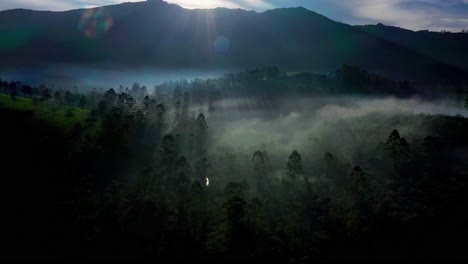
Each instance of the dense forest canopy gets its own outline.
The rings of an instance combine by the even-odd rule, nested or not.
[[[5,128],[0,131],[7,142],[2,148],[10,154],[3,163],[17,172],[5,179],[10,189],[2,194],[13,197],[20,189],[23,194],[15,207],[7,207],[10,214],[21,214],[22,226],[8,232],[5,237],[19,241],[32,241],[38,245],[24,248],[31,256],[74,256],[78,247],[81,255],[101,258],[178,259],[190,256],[221,260],[234,259],[299,261],[303,262],[354,259],[383,260],[464,258],[462,246],[451,238],[467,232],[463,222],[468,220],[465,213],[468,164],[466,106],[463,90],[458,90],[457,99],[448,103],[434,99],[414,99],[415,93],[422,92],[407,81],[396,81],[344,64],[340,69],[330,75],[306,73],[288,74],[273,66],[231,74],[215,79],[165,82],[150,88],[135,83],[132,87],[83,90],[41,86],[35,87],[12,81],[0,81],[0,111]],[[9,244],[11,256],[21,253],[15,244]],[[26,186],[21,178],[40,174]],[[27,220],[33,214],[43,214],[43,220]],[[21,153],[24,148],[32,149],[29,154]]]
[[[304,8],[281,8],[260,12],[224,8],[206,9],[187,9],[159,0],[152,0],[61,12],[36,11],[20,9],[0,11],[0,137],[2,189],[0,195],[2,215],[0,260],[117,260],[161,262],[227,262],[334,263],[342,261],[468,261],[465,240],[468,234],[468,60],[466,33],[415,31],[384,25],[353,26],[338,22]],[[411,5],[461,9],[451,13],[460,14],[467,1],[437,1]],[[376,12],[376,5],[366,1],[355,1],[358,9]],[[387,1],[398,10],[406,10],[401,1]],[[453,23],[467,23],[463,18],[447,18]],[[337,5],[351,5],[352,1],[331,1]],[[449,23],[437,13],[438,24]],[[403,17],[398,11],[385,16]]]

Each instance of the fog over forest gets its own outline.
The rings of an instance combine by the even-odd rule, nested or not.
[[[388,132],[396,129],[405,136],[410,145],[419,145],[427,135],[438,136],[431,123],[437,115],[456,116],[467,116],[467,111],[460,107],[460,103],[452,99],[437,99],[433,100],[413,98],[347,96],[320,96],[307,98],[285,99],[273,106],[263,104],[254,98],[244,99],[239,98],[220,100],[215,103],[215,111],[209,113],[207,105],[191,107],[193,112],[206,113],[211,138],[210,149],[211,154],[217,156],[229,153],[244,153],[239,158],[240,163],[249,164],[255,150],[262,150],[268,153],[273,171],[279,176],[284,172],[284,165],[291,150],[299,150],[305,162],[305,172],[317,177],[324,173],[323,153],[331,152],[348,164],[365,164],[368,157],[374,155],[377,148],[387,140]]]
[[[3,79],[12,80],[20,80],[31,85],[44,85],[53,86],[70,89],[74,87],[84,91],[94,88],[100,88],[107,89],[111,87],[117,87],[120,85],[127,87],[131,86],[135,81],[148,87],[152,87],[156,84],[164,82],[184,79],[187,80],[212,78],[219,77],[228,72],[235,72],[235,69],[213,69],[209,70],[197,69],[161,69],[144,67],[138,68],[111,67],[101,66],[95,66],[97,67],[63,64],[48,64],[40,66],[36,66],[13,68],[0,68],[0,75]]]
[[[193,263],[286,263],[291,264],[355,262],[467,261],[468,209],[468,29],[457,32],[413,31],[384,24],[356,26],[339,22],[302,7],[280,8],[259,12],[229,8],[189,9],[160,0],[149,0],[59,12],[20,9],[0,11],[0,174],[2,178],[0,231],[0,260],[123,260],[159,263],[183,261]],[[415,11],[421,3],[432,10],[451,8],[463,10],[463,0],[401,1],[387,1],[400,10]],[[359,0],[358,10],[376,11],[376,4]],[[276,2],[280,0],[238,0],[245,3]],[[332,1],[336,7],[345,7],[345,1]],[[396,19],[403,13],[388,12]],[[220,1],[204,1],[214,6]]]
[[[390,244],[421,240],[426,234],[415,229],[407,234],[406,226],[432,225],[427,219],[444,219],[448,201],[458,199],[465,190],[464,178],[468,156],[465,133],[468,129],[466,99],[460,87],[447,85],[439,90],[418,86],[412,82],[390,79],[347,64],[329,74],[283,72],[274,66],[235,72],[180,72],[171,74],[139,71],[97,73],[83,68],[65,69],[81,79],[80,85],[67,85],[73,78],[61,83],[56,79],[38,79],[32,74],[30,80],[12,81],[13,75],[6,75],[5,81],[0,80],[0,114],[9,129],[0,131],[9,140],[6,149],[12,154],[8,161],[23,176],[38,168],[51,174],[58,187],[49,186],[39,178],[26,189],[33,195],[49,187],[56,192],[48,196],[38,196],[36,210],[51,210],[50,217],[24,229],[24,234],[36,232],[38,244],[46,237],[41,225],[52,225],[57,232],[53,241],[75,241],[70,243],[88,243],[87,253],[106,256],[118,248],[121,255],[147,259],[172,258],[182,252],[225,258],[236,254],[245,259],[268,259],[277,256],[284,260],[296,257],[322,260],[329,250],[342,252],[345,259],[356,254],[365,256],[370,249],[363,237],[370,235],[375,242],[386,236],[388,245],[377,247],[379,260],[396,249]],[[419,256],[424,248],[416,247],[411,254],[397,248],[399,256]],[[9,178],[9,186],[22,186],[21,176]],[[455,226],[436,235],[443,238],[457,232]],[[74,249],[60,243],[65,255],[73,254]],[[346,245],[333,245],[326,241],[346,239]],[[452,244],[446,244],[444,252],[456,250]],[[65,205],[55,203],[54,195],[61,197]],[[459,210],[454,203],[449,211],[455,215]],[[22,153],[23,148],[30,148],[34,152]],[[20,166],[24,158],[30,166]],[[135,243],[147,243],[141,247],[134,247]],[[8,209],[16,212],[25,206]],[[102,87],[96,80],[109,83]]]
[[[280,105],[252,110],[245,110],[245,104],[255,108],[255,99],[233,99],[221,100],[216,103],[217,112],[206,115],[217,142],[216,147],[224,143],[237,148],[256,148],[263,146],[285,148],[294,148],[303,147],[304,143],[314,139],[329,140],[342,139],[343,134],[348,133],[350,137],[358,131],[370,133],[384,132],[390,129],[398,127],[409,134],[417,133],[419,135],[428,131],[421,131],[422,126],[411,122],[410,118],[416,115],[431,115],[466,116],[466,110],[461,108],[452,100],[425,100],[417,98],[405,99],[392,97],[382,98],[353,96],[355,97],[322,97],[281,101]],[[203,112],[205,107],[193,107],[194,111]],[[346,140],[354,142],[360,138],[353,137]],[[378,124],[371,124],[378,120]]]

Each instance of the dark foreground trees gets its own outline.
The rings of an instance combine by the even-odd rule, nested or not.
[[[437,117],[433,136],[411,137],[396,130],[377,135],[381,142],[357,162],[340,154],[339,150],[312,157],[307,149],[289,150],[281,154],[254,149],[248,153],[229,149],[213,150],[211,114],[195,112],[190,104],[207,94],[195,89],[190,95],[184,86],[149,95],[143,87],[136,85],[131,90],[94,92],[88,102],[97,101],[87,121],[82,124],[73,124],[69,133],[34,119],[33,115],[0,108],[2,150],[9,154],[1,160],[4,171],[3,212],[4,239],[8,242],[4,256],[57,257],[81,257],[90,259],[171,260],[191,259],[244,261],[257,260],[302,263],[347,260],[403,260],[466,259],[464,245],[456,240],[468,235],[465,223],[468,219],[465,208],[468,203],[465,158],[467,123],[464,118]],[[65,104],[80,106],[80,98],[77,93],[66,92],[57,97]],[[207,104],[217,109],[216,96],[211,96]],[[280,78],[273,69],[268,78]],[[48,97],[44,90],[34,98]]]

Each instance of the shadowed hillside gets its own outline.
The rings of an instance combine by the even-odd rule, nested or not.
[[[421,53],[445,63],[455,65],[468,70],[468,52],[462,52],[466,49],[468,42],[468,33],[454,33],[444,32],[444,33],[425,31],[419,31],[415,32],[410,30],[379,24],[375,25],[357,26],[357,28],[370,33],[379,38],[387,40],[402,46]]]
[[[3,58],[0,62],[3,66],[21,66],[42,63],[69,63],[123,66],[152,66],[164,68],[188,68],[193,67],[212,68],[226,67],[249,68],[267,65],[277,65],[289,70],[309,70],[329,72],[344,63],[356,65],[372,71],[384,72],[395,76],[416,79],[448,79],[456,81],[464,78],[465,72],[453,66],[442,64],[435,59],[363,31],[358,28],[336,22],[316,13],[303,8],[276,9],[260,13],[250,11],[219,8],[210,10],[189,10],[161,1],[151,1],[116,5],[93,9],[62,12],[39,12],[24,10],[13,10],[0,13],[0,54]]]

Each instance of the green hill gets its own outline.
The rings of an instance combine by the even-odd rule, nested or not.
[[[86,121],[90,114],[90,110],[58,105],[53,103],[40,103],[34,104],[31,98],[16,97],[14,100],[9,96],[0,93],[0,110],[3,109],[16,110],[22,112],[30,112],[39,120],[45,121],[57,127],[63,128],[67,131],[70,131],[77,123],[83,126],[85,125]]]

